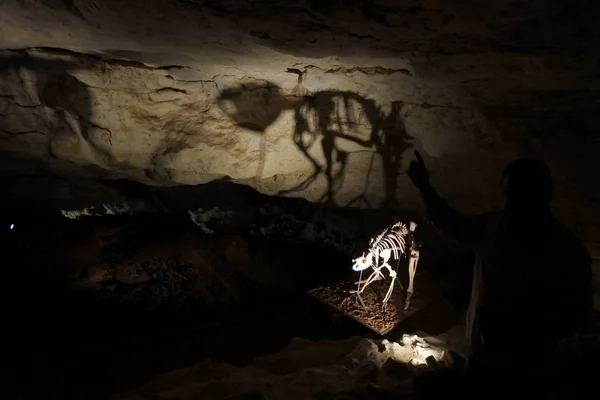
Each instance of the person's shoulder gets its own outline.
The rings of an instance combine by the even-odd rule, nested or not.
[[[582,256],[590,258],[591,257],[589,252],[575,233],[574,233],[561,221],[554,217],[552,219],[552,233],[561,246],[569,251],[575,252],[581,254]]]
[[[580,243],[580,242],[576,235],[561,221],[555,217],[551,217],[551,230],[552,234],[563,240],[569,242]]]

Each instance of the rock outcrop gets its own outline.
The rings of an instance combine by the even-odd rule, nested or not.
[[[0,162],[5,208],[43,204],[54,209],[84,207],[121,200],[127,195],[104,182],[127,179],[151,186],[197,185],[221,179],[251,186],[263,193],[298,197],[339,206],[388,207],[419,211],[419,199],[403,172],[415,148],[423,152],[439,190],[464,211],[479,211],[499,204],[498,177],[506,161],[519,155],[536,155],[552,166],[557,186],[556,212],[586,243],[596,258],[600,258],[600,186],[594,172],[598,171],[599,79],[598,6],[580,1],[500,1],[463,4],[434,1],[299,1],[190,1],[160,0],[125,2],[114,0],[29,0],[1,2],[0,10]]]

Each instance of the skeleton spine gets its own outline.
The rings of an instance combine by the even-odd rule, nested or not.
[[[371,242],[369,248],[369,253],[376,254],[385,249],[392,249],[395,258],[398,259],[398,251],[405,254],[405,245],[406,243],[405,238],[408,233],[407,227],[402,222],[397,222],[386,229]]]

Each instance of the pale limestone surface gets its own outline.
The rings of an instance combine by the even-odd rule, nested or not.
[[[155,186],[196,185],[223,178],[251,186],[264,193],[303,197],[314,202],[329,201],[341,207],[363,194],[371,207],[395,199],[400,209],[421,210],[419,198],[404,173],[414,150],[421,150],[430,167],[435,185],[461,210],[476,212],[499,206],[499,175],[507,161],[521,154],[540,156],[552,166],[557,185],[556,212],[586,243],[596,258],[600,258],[600,184],[597,180],[599,140],[599,29],[594,9],[581,10],[567,2],[478,2],[469,6],[433,0],[345,2],[229,1],[5,0],[0,7],[0,173],[10,177],[5,198],[25,202],[35,198],[48,198],[53,206],[88,206],[93,198],[117,196],[96,179],[128,179]],[[346,167],[328,195],[327,154],[332,176]],[[315,167],[323,169],[311,181]]]

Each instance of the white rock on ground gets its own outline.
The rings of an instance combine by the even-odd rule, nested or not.
[[[406,336],[399,343],[391,343],[386,340],[376,341],[355,337],[338,341],[323,340],[315,342],[304,339],[294,339],[288,347],[274,355],[256,359],[251,365],[239,368],[227,364],[205,361],[193,366],[161,375],[145,386],[113,397],[114,400],[130,400],[156,397],[174,399],[223,399],[258,390],[271,400],[286,399],[304,399],[331,396],[338,398],[354,398],[361,393],[366,393],[368,383],[390,390],[423,367],[423,347],[428,346],[428,355],[432,355],[443,364],[447,359],[449,349],[464,357],[464,327],[458,326],[435,338],[422,332]],[[406,368],[386,368],[386,362],[391,359],[398,363],[407,363]]]

